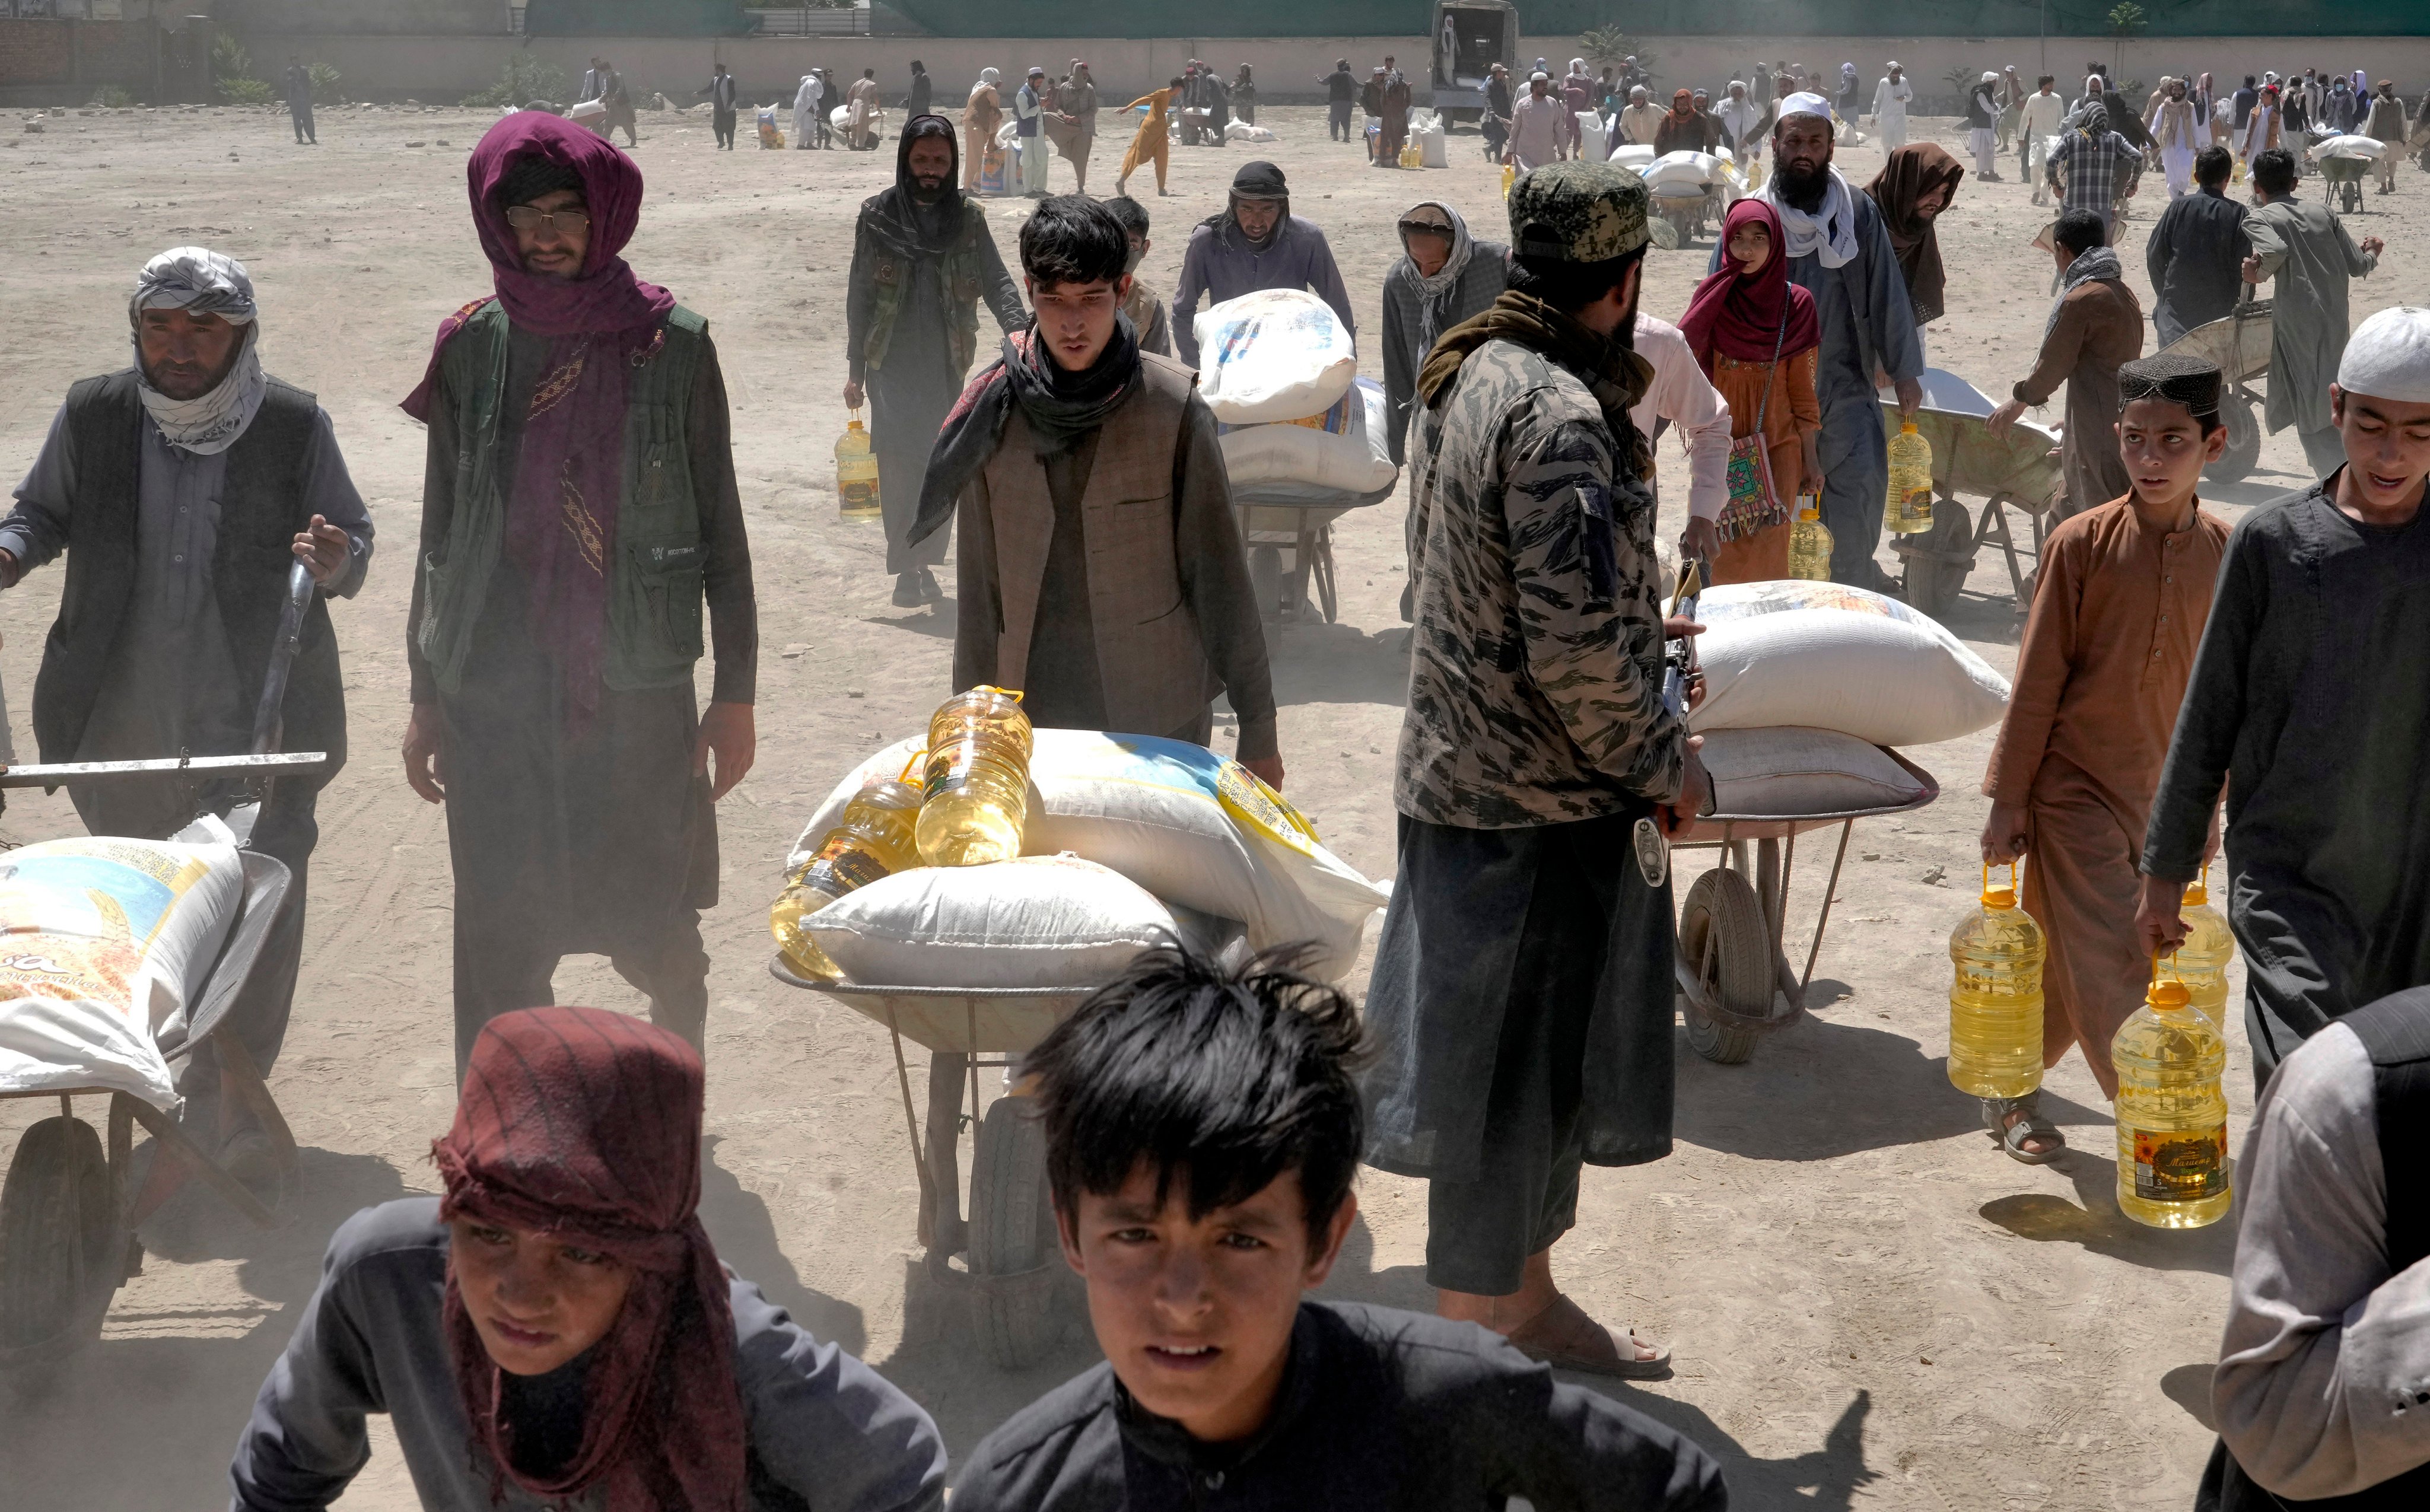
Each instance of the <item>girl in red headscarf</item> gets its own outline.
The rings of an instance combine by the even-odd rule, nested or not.
[[[881,1512],[940,1506],[946,1460],[940,1438],[924,1411],[853,1356],[814,1338],[720,1262],[696,1215],[701,1188],[702,1061],[682,1038],[624,1015],[574,1006],[516,1011],[492,1020],[476,1041],[451,1132],[433,1145],[446,1195],[392,1202],[357,1214],[332,1238],[319,1288],[261,1390],[230,1468],[237,1509],[326,1507],[369,1457],[364,1415],[388,1412],[424,1506],[531,1511],[573,1501],[601,1512],[724,1512],[808,1505]]]
[[[1820,324],[1811,294],[1789,279],[1783,227],[1773,208],[1759,199],[1741,199],[1726,213],[1722,235],[1724,266],[1700,284],[1679,326],[1700,364],[1730,407],[1734,440],[1760,434],[1773,487],[1770,497],[1746,498],[1734,491],[1718,521],[1723,547],[1710,565],[1716,584],[1787,578],[1793,499],[1822,493],[1824,482],[1817,447],[1822,423],[1815,384]]]

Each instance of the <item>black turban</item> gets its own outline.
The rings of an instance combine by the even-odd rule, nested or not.
[[[574,167],[552,161],[536,155],[525,155],[515,161],[503,174],[496,191],[497,203],[503,208],[528,205],[543,195],[561,190],[584,191],[583,180]]]
[[[2222,373],[2214,363],[2190,356],[2163,354],[2124,363],[2117,370],[2122,406],[2142,399],[2156,399],[2186,407],[2198,420],[2215,420],[2220,413]]]

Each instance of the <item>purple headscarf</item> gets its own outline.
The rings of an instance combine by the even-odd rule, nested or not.
[[[522,424],[520,457],[508,509],[506,554],[528,580],[532,634],[557,663],[567,693],[566,726],[575,734],[587,726],[599,703],[609,561],[613,555],[621,488],[627,370],[644,367],[662,345],[664,318],[676,302],[665,289],[641,281],[619,255],[635,230],[643,194],[642,176],[629,157],[598,135],[546,112],[520,111],[496,122],[473,151],[468,167],[469,194],[479,240],[493,268],[495,297],[515,328],[551,340],[542,374]],[[577,178],[591,226],[582,273],[571,280],[524,271],[501,191],[511,173],[532,158],[568,171]],[[447,341],[489,301],[468,304],[441,324],[424,380],[401,407],[425,423]]]

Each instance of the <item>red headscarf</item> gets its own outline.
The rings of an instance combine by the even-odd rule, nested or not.
[[[727,1279],[697,1218],[704,1066],[680,1038],[625,1015],[584,1007],[547,1007],[508,1013],[490,1022],[475,1041],[452,1130],[432,1150],[446,1187],[441,1216],[543,1232],[603,1253],[636,1271],[617,1321],[591,1352],[581,1445],[558,1478],[539,1482],[516,1470],[500,1408],[499,1370],[479,1340],[450,1266],[442,1315],[461,1399],[474,1438],[506,1476],[533,1496],[555,1501],[604,1485],[607,1512],[733,1512],[742,1506],[746,1476],[745,1421],[735,1372],[734,1331]]]
[[[1730,206],[1721,234],[1723,266],[1698,285],[1679,327],[1707,374],[1711,373],[1716,353],[1742,361],[1767,362],[1777,353],[1782,360],[1819,344],[1819,320],[1811,293],[1789,280],[1786,234],[1775,209],[1763,200],[1747,197]],[[1750,276],[1741,276],[1726,250],[1731,235],[1748,222],[1760,222],[1770,235],[1772,253],[1765,265]]]
[[[676,302],[668,291],[640,280],[619,255],[635,231],[644,191],[641,174],[629,157],[598,135],[544,111],[520,111],[498,120],[474,148],[468,163],[468,186],[475,229],[493,269],[494,296],[515,327],[552,342],[522,431],[520,455],[508,516],[507,553],[529,583],[532,634],[558,664],[567,697],[566,724],[576,732],[587,726],[600,697],[609,560],[613,557],[621,493],[627,373],[646,364],[663,340],[663,320]],[[523,265],[502,192],[511,173],[535,161],[561,169],[578,180],[591,225],[583,271],[571,280],[530,273]],[[441,324],[423,382],[402,404],[408,414],[426,422],[445,346],[486,299],[466,306]]]
[[[1693,91],[1685,88],[1675,91],[1670,113],[1674,118],[1685,120],[1694,115]]]

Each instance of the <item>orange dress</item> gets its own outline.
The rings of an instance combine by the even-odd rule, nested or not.
[[[1790,518],[1723,542],[1712,564],[1714,583],[1724,584],[1776,580],[1788,577],[1794,495],[1803,474],[1803,436],[1822,428],[1815,381],[1819,348],[1808,348],[1774,362],[1739,360],[1716,351],[1712,359],[1710,380],[1731,409],[1733,440],[1753,435],[1760,412],[1774,485],[1783,500],[1791,504]]]
[[[2151,807],[2206,620],[2229,527],[2199,508],[2189,530],[2170,534],[2144,523],[2127,498],[2077,513],[2056,527],[2045,541],[2008,706],[1983,782],[1987,796],[2027,810],[2027,844],[2021,902],[2046,932],[2044,1063],[2051,1066],[2077,1043],[2105,1093],[2116,1096],[2109,1044],[2124,1020],[2142,1004],[2150,969],[2133,925],[2139,890],[2139,865]]]

